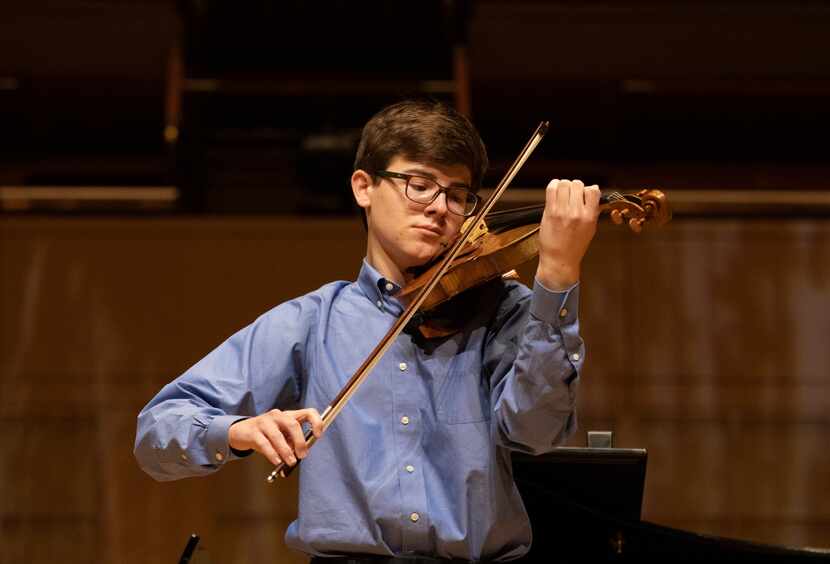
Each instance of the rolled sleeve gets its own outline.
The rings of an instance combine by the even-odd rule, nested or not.
[[[496,356],[508,353],[514,359],[510,365],[500,362],[496,363],[493,405],[499,432],[499,443],[508,448],[536,454],[550,450],[572,435],[576,427],[576,401],[578,382],[584,359],[584,345],[579,333],[578,309],[579,301],[579,284],[561,291],[551,291],[536,280],[525,309],[507,305],[510,319],[501,325],[500,336],[493,341],[494,346],[487,354]],[[515,355],[509,353],[511,346],[507,343],[514,343]],[[524,309],[525,315],[518,313]]]
[[[226,340],[178,378],[164,387],[144,408],[138,418],[134,453],[141,467],[157,480],[171,480],[192,476],[201,476],[214,472],[230,461],[247,456],[251,451],[238,451],[231,448],[228,441],[228,428],[237,421],[263,413],[273,408],[292,408],[298,405],[300,392],[299,378],[305,355],[305,343],[315,318],[316,306],[312,304],[305,306],[298,299],[278,306]]]
[[[228,439],[228,433],[230,426],[238,421],[246,419],[248,416],[225,415],[214,417],[206,429],[205,442],[206,451],[212,459],[214,464],[221,465],[231,460],[245,457],[252,451],[238,451],[230,447]]]
[[[578,282],[565,290],[556,292],[548,289],[539,281],[535,280],[531,299],[530,312],[532,316],[551,325],[561,335],[563,348],[574,370],[568,379],[568,383],[572,382],[581,371],[584,361],[585,351],[584,342],[579,333],[578,310],[579,303],[580,287]]]
[[[530,307],[530,313],[539,320],[545,321],[555,326],[561,325],[569,319],[576,319],[576,308],[578,303],[579,287],[578,283],[562,291],[553,291],[548,289],[539,281],[535,279]]]

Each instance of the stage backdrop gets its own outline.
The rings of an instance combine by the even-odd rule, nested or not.
[[[272,306],[333,279],[354,279],[364,252],[363,232],[357,219],[231,218],[52,218],[8,217],[0,219],[0,422],[0,563],[176,562],[190,532],[198,532],[213,563],[304,562],[304,557],[286,551],[282,533],[295,514],[296,478],[270,488],[263,481],[270,467],[257,456],[233,464],[211,477],[158,484],[139,470],[132,456],[136,414],[154,393],[229,335]],[[830,223],[818,220],[723,220],[677,220],[664,230],[638,235],[607,225],[601,228],[584,266],[581,317],[589,355],[580,391],[581,431],[570,444],[583,445],[586,430],[614,429],[618,446],[649,449],[644,519],[685,529],[786,545],[830,547],[830,450],[826,449],[830,428],[830,345]]]

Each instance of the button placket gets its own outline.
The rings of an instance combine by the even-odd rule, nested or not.
[[[397,367],[396,374],[391,374],[389,380],[394,389],[394,422],[396,433],[395,449],[398,455],[397,464],[400,475],[401,498],[399,507],[400,517],[404,530],[401,547],[402,552],[428,550],[427,542],[428,536],[423,534],[430,526],[427,510],[426,488],[422,468],[424,461],[420,434],[423,428],[419,419],[424,394],[423,383],[417,376],[418,351],[409,339],[403,338],[396,346],[397,357],[391,367]]]

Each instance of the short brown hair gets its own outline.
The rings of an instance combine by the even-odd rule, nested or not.
[[[399,155],[411,160],[425,164],[446,166],[463,165],[469,169],[471,176],[471,188],[476,191],[481,187],[481,183],[488,166],[487,150],[476,129],[467,118],[452,108],[440,102],[429,100],[407,100],[385,107],[371,118],[364,127],[354,163],[354,170],[362,169],[371,175],[385,168],[394,157]]]

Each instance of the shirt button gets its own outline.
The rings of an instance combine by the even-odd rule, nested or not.
[[[560,318],[564,318],[568,315],[568,311],[567,308],[564,307],[560,309],[559,316]]]
[[[385,286],[385,289],[389,292],[393,291],[394,287],[394,286],[391,282],[387,282]]]
[[[383,305],[381,300],[378,300],[376,303],[377,307],[382,309],[382,305]]]
[[[221,462],[224,460],[224,456],[221,452],[217,451],[215,454],[215,459],[220,462]]]
[[[577,361],[581,358],[579,353],[574,353],[570,356],[573,361]]]
[[[402,416],[400,420],[400,422],[404,425],[408,425],[410,421],[409,417],[407,416]]]
[[[401,362],[399,365],[400,372],[401,371],[406,371],[407,367],[407,365],[405,362]]]
[[[413,523],[417,522],[420,518],[419,514],[416,512],[412,512],[409,517],[410,519]]]
[[[416,470],[415,469],[413,465],[407,465],[405,468],[405,469],[408,473],[412,473]]]

